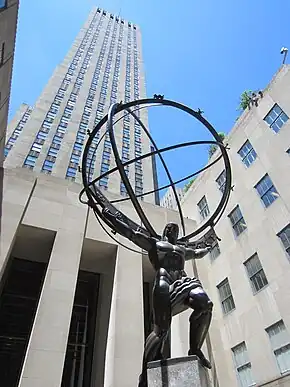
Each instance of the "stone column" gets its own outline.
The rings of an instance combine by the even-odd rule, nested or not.
[[[79,219],[79,227],[71,227],[70,229],[60,228],[57,232],[47,271],[29,343],[19,384],[19,387],[60,387],[61,383],[71,317],[72,309],[84,235],[84,219]]]
[[[138,383],[138,378],[141,370],[144,341],[143,312],[143,291],[142,268],[142,255],[131,252],[123,247],[119,246],[117,252],[114,279],[108,334],[108,338],[106,351],[105,370],[104,387],[136,387]]]
[[[36,181],[35,176],[27,171],[23,170],[22,176],[15,170],[10,170],[4,169],[3,190],[3,201],[0,205],[2,204],[2,209],[0,209],[1,219],[1,223],[0,232],[1,236],[0,241],[0,279],[1,279],[6,266],[7,261],[11,252],[17,232],[19,226],[24,215],[34,189]]]

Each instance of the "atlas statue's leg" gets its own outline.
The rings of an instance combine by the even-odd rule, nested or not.
[[[167,337],[171,323],[171,309],[169,287],[169,282],[167,278],[167,272],[161,268],[157,273],[153,290],[153,314],[154,330],[147,338],[144,351],[142,373],[139,380],[139,387],[147,387],[147,363],[158,359],[162,354],[162,350],[163,344]]]
[[[207,368],[211,368],[210,362],[206,359],[201,350],[203,344],[207,334],[210,324],[212,316],[212,312],[213,304],[205,292],[200,286],[198,288],[191,290],[189,297],[189,306],[194,310],[191,315],[189,320],[190,322],[190,348],[188,354],[191,355],[196,355],[200,358],[201,364]]]

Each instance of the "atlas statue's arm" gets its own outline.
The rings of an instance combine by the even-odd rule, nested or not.
[[[211,247],[207,246],[209,247],[202,248],[198,248],[192,249],[194,248],[186,248],[185,260],[188,261],[186,260],[196,259],[200,259],[204,257],[211,249]]]
[[[108,209],[106,208],[101,212],[112,225],[115,231],[130,240],[138,246],[143,249],[147,251],[148,251],[152,248],[155,243],[155,239],[151,238],[140,232],[132,230],[129,226],[115,215]]]

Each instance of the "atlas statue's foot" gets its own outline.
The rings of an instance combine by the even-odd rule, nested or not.
[[[206,368],[211,369],[212,367],[210,361],[207,359],[206,358],[201,350],[202,349],[199,349],[195,351],[189,350],[188,355],[194,355],[198,356],[199,359],[202,366]]]

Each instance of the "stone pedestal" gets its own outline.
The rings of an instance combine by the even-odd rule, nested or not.
[[[175,358],[162,361],[157,361],[148,363],[148,387],[210,387],[209,378],[205,369],[200,365],[197,356],[189,356],[187,357]]]

